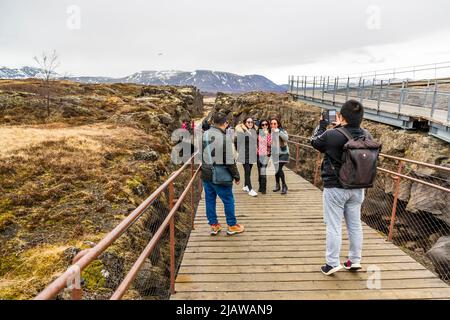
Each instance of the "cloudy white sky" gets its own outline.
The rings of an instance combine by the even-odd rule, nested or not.
[[[342,74],[401,66],[450,61],[450,2],[446,0],[421,1],[409,0],[340,0],[307,1],[283,0],[129,0],[125,1],[103,0],[0,0],[0,66],[17,67],[34,64],[32,57],[44,50],[55,49],[59,54],[61,63],[58,72],[79,75],[124,76],[142,70],[182,70],[209,69],[244,74],[262,74],[278,83],[286,83],[289,74],[301,75]]]

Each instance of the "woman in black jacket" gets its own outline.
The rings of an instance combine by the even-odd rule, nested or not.
[[[242,163],[244,168],[245,176],[245,181],[243,191],[248,192],[249,195],[254,197],[257,196],[257,192],[252,188],[251,178],[251,171],[253,166],[257,161],[256,151],[257,145],[257,129],[252,118],[250,116],[244,120],[242,124],[237,125],[235,131],[235,141],[236,149],[238,153],[238,157],[237,162]]]

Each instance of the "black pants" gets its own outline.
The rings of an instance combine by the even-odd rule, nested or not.
[[[244,185],[245,186],[246,186],[250,189],[248,190],[252,190],[251,179],[251,172],[253,165],[254,164],[243,164],[245,180]]]
[[[282,184],[282,185],[286,185],[285,176],[285,175],[282,169],[286,163],[282,162],[280,162],[274,165],[279,167],[275,175],[276,183],[280,184],[280,179]]]
[[[268,162],[268,158],[260,159],[259,157],[257,163],[258,170],[258,174],[259,190],[260,192],[265,191],[266,191],[267,181],[266,174],[267,176],[266,169],[267,171]]]

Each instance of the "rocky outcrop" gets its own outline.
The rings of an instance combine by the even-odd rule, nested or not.
[[[446,280],[450,280],[450,272],[449,274],[450,266],[450,236],[446,236],[440,238],[431,249],[427,252],[427,256],[432,260],[436,268],[436,270],[441,277]]]

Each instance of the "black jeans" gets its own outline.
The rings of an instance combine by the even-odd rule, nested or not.
[[[280,162],[276,164],[275,165],[276,168],[278,165],[278,169],[275,175],[276,183],[280,184],[280,178],[281,180],[282,185],[286,185],[285,176],[285,175],[282,169],[286,163],[282,162]]]
[[[266,172],[268,164],[268,159],[267,157],[265,158],[258,157],[257,165],[258,169],[258,173],[259,189],[261,191],[266,191],[267,181],[266,175],[268,174]]]
[[[253,165],[254,164],[243,164],[245,180],[244,182],[244,186],[246,186],[250,189],[248,190],[252,190],[251,179],[251,172]]]

